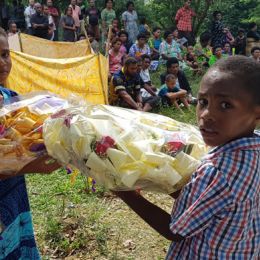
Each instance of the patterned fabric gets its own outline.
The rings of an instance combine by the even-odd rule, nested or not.
[[[170,228],[173,233],[177,233],[184,237],[184,240],[178,243],[173,242],[170,247],[167,257],[167,259],[228,259],[260,259],[260,167],[260,135],[256,134],[252,137],[247,137],[236,140],[214,149],[204,158],[201,165],[193,175],[191,180],[183,189],[173,208]]]
[[[225,40],[225,33],[223,32],[224,28],[224,26],[222,22],[220,21],[213,21],[211,31],[212,35],[211,44],[213,46],[222,46],[224,44]]]
[[[123,57],[124,55],[120,52],[116,54],[111,50],[109,52],[109,70],[111,74],[113,74],[121,70],[123,65]]]
[[[72,16],[75,22],[75,26],[78,27],[80,27],[80,20],[79,18],[81,14],[81,9],[80,7],[76,5],[74,6],[70,5],[70,6],[72,9]]]
[[[140,58],[143,54],[151,55],[150,46],[149,48],[148,44],[145,44],[143,48],[140,48],[137,43],[132,45],[129,51],[129,55],[136,58]]]
[[[171,44],[169,44],[165,41],[162,42],[159,49],[160,55],[164,54],[165,55],[168,57],[175,57],[177,58],[180,53],[181,55],[181,52],[180,45],[174,40],[173,39]]]
[[[160,89],[158,94],[160,97],[164,97],[169,93],[175,93],[180,91],[179,85],[178,87],[177,84],[175,85],[173,89],[169,89],[165,83]]]
[[[192,17],[196,15],[194,11],[191,8],[187,9],[183,7],[179,9],[176,14],[175,19],[177,23],[177,26],[178,30],[182,31],[186,31],[191,32],[192,30]]]
[[[34,236],[31,216],[28,198],[24,176],[19,176],[0,181],[0,259],[11,260],[26,259],[34,260],[41,259],[35,242]],[[11,96],[15,96],[16,93],[4,88],[0,87],[0,91],[4,98],[4,102],[8,101]]]
[[[112,9],[110,10],[105,8],[105,9],[102,10],[101,15],[101,19],[104,23],[105,21],[105,30],[107,30],[109,25],[111,25],[114,18],[115,20],[116,16],[116,15],[114,10]]]
[[[126,23],[126,27],[125,30],[127,31],[128,35],[128,40],[133,43],[135,42],[138,34],[138,29],[137,22],[138,18],[137,14],[135,10],[131,11],[133,12],[125,11],[122,15],[122,20]]]

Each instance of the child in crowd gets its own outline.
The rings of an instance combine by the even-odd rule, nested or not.
[[[14,34],[18,33],[17,26],[15,22],[11,21],[9,23],[8,37],[11,36],[16,35]]]
[[[120,48],[122,44],[120,38],[114,38],[112,41],[111,45],[111,49],[109,51],[109,71],[111,75],[111,76],[115,73],[121,70],[123,66],[123,60],[124,56],[121,51],[120,53]]]
[[[165,83],[160,89],[158,95],[161,97],[163,105],[167,105],[171,106],[173,105],[178,109],[180,109],[179,103],[177,102],[181,101],[184,105],[185,107],[189,109],[189,106],[187,98],[187,91],[180,89],[179,85],[175,84],[177,83],[177,79],[173,74],[169,74],[166,76]]]
[[[212,54],[209,60],[209,66],[211,66],[215,64],[216,62],[222,58],[226,57],[226,55],[224,54],[222,54],[222,47],[217,45],[218,46],[214,46],[213,49],[213,56]]]
[[[161,29],[159,27],[155,27],[153,30],[152,35],[153,36],[149,39],[148,44],[151,50],[151,56],[152,60],[159,60],[160,56],[159,49],[162,42],[161,35]]]
[[[128,33],[125,31],[120,31],[118,35],[118,36],[120,39],[122,43],[120,50],[120,52],[121,52],[125,55],[127,55],[129,53],[129,49],[130,49],[132,44],[128,41]]]
[[[229,56],[232,56],[232,51],[231,46],[229,42],[226,42],[223,47],[222,54]]]
[[[238,35],[235,40],[234,47],[235,45],[235,54],[240,55],[246,55],[246,43],[245,30],[241,28],[238,31]]]
[[[140,18],[139,33],[140,34],[146,34],[144,35],[150,34],[150,29],[146,22],[146,18],[145,17],[141,17],[143,18]]]
[[[257,62],[260,62],[260,47],[256,46],[252,48],[251,51],[252,58]]]
[[[232,47],[235,42],[235,40],[233,36],[228,28],[224,28],[223,30],[225,35],[224,43],[226,43],[226,42],[230,44]]]
[[[191,45],[187,47],[187,52],[185,56],[184,55],[184,59],[186,63],[194,72],[199,71],[199,65],[198,67],[197,57],[194,51],[194,47]]]
[[[156,91],[157,93],[157,91],[156,87],[152,85],[150,76],[149,69],[151,62],[151,57],[148,55],[145,54],[141,56],[141,68],[139,74],[141,78],[142,86],[141,92],[143,99],[144,97],[157,96]]]
[[[209,65],[208,63],[210,58],[212,54],[211,41],[211,33],[207,32],[201,33],[199,43],[195,45],[195,53],[197,56],[198,63],[207,68]]]
[[[182,259],[259,259],[260,231],[260,180],[259,176],[260,168],[260,139],[259,132],[254,132],[260,120],[260,94],[259,90],[260,80],[260,65],[249,58],[242,56],[233,56],[221,60],[208,70],[201,82],[198,95],[197,120],[201,134],[206,144],[213,148],[202,160],[200,165],[187,184],[178,192],[171,194],[175,201],[171,215],[162,209],[145,199],[139,191],[114,192],[127,204],[145,221],[160,234],[172,242],[166,257],[167,260]]]
[[[95,34],[91,31],[88,31],[87,34],[89,41],[94,52],[97,53],[100,51],[100,46],[98,41],[94,38]]]
[[[113,30],[114,29],[116,35],[117,37],[120,31],[119,25],[119,21],[116,17],[114,20],[113,18],[112,25]]]
[[[129,56],[131,56],[137,59],[141,57],[141,56],[145,54],[150,55],[151,53],[150,48],[147,43],[147,39],[145,34],[139,34],[137,37],[137,43],[133,44],[130,49],[129,52]]]

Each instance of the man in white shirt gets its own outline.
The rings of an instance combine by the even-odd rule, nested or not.
[[[29,6],[25,9],[24,13],[26,24],[27,33],[31,35],[33,34],[32,27],[30,20],[33,14],[37,13],[36,12],[34,8],[35,1],[33,0],[29,0]]]

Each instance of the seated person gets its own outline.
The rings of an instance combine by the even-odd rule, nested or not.
[[[120,52],[120,48],[122,43],[120,39],[118,38],[114,38],[111,43],[111,48],[109,51],[109,73],[112,75],[117,72],[121,70],[123,66],[123,59],[124,55]]]
[[[130,49],[132,45],[133,44],[129,42],[128,39],[128,34],[127,32],[122,30],[122,32],[121,30],[118,34],[118,38],[119,37],[122,43],[120,50],[120,53],[121,51],[124,55],[128,54]]]
[[[138,34],[137,39],[137,43],[134,43],[131,47],[129,51],[129,56],[133,57],[138,59],[139,58],[144,54],[151,55],[150,47],[149,47],[147,43],[147,39],[145,34]]]
[[[94,33],[92,31],[88,31],[87,34],[89,41],[94,52],[97,53],[100,51],[100,46],[98,42],[94,37]],[[82,39],[84,39],[83,37]]]
[[[189,67],[195,71],[199,69],[198,63],[197,61],[197,57],[194,51],[194,47],[191,45],[187,47],[187,52],[184,57],[184,59],[186,63]]]
[[[222,54],[224,54],[228,56],[232,56],[232,52],[230,43],[228,42],[226,42],[223,47]]]
[[[167,75],[169,74],[173,74],[177,79],[177,83],[180,87],[182,89],[187,91],[188,101],[188,102],[192,104],[196,104],[196,98],[192,97],[192,91],[189,83],[185,74],[179,67],[179,62],[177,58],[170,58],[166,63],[166,72],[160,75],[161,83],[162,85],[165,84],[165,80]]]
[[[213,66],[216,62],[222,58],[226,58],[227,56],[226,54],[222,54],[222,47],[219,45],[215,46],[213,48],[213,56],[212,54],[209,60],[209,66]]]
[[[141,56],[141,63],[140,70],[139,74],[141,78],[141,82],[142,90],[141,88],[142,97],[144,97],[157,96],[156,91],[157,91],[156,87],[155,87],[152,85],[150,76],[149,69],[151,63],[151,59],[150,56],[145,54]]]
[[[260,62],[260,47],[255,46],[255,48],[254,46],[251,50],[251,53],[252,57],[255,61]]]
[[[161,35],[161,29],[159,27],[155,27],[152,32],[152,37],[149,39],[148,44],[151,50],[151,56],[152,60],[159,60],[160,56],[159,50],[161,42],[162,42]]]
[[[185,107],[189,109],[189,106],[188,101],[186,95],[187,95],[187,91],[180,88],[178,84],[177,86],[177,79],[173,74],[169,74],[166,76],[165,83],[160,89],[158,95],[161,97],[162,101],[163,104],[166,105],[172,106],[173,104],[176,108],[180,109],[178,102],[179,101],[183,103]]]
[[[202,65],[204,67],[209,67],[208,60],[209,62],[210,57],[212,54],[211,41],[211,33],[207,32],[203,32],[200,36],[199,43],[198,42],[195,46],[195,54],[196,54],[198,58],[197,59],[198,63]]]
[[[142,98],[140,90],[141,88],[141,79],[137,71],[138,67],[137,64],[137,60],[131,57],[126,59],[123,69],[119,72],[115,74],[112,79],[113,87],[115,92],[118,96],[118,106],[147,112],[152,110],[157,105],[158,101],[158,97],[153,97],[153,96],[146,98]]]

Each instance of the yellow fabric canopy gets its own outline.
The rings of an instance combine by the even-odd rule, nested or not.
[[[106,58],[100,54],[98,55],[91,54],[83,57],[60,59],[55,59],[43,58],[34,56],[19,52],[11,51],[11,57],[13,66],[6,85],[20,94],[28,93],[32,91],[47,90],[67,98],[72,94],[76,94],[94,104],[108,104],[107,89],[108,67]]]
[[[20,51],[24,53],[39,57],[50,58],[57,58],[55,59],[64,58],[69,58],[80,57],[88,55],[93,53],[92,49],[88,40],[83,40],[75,42],[56,42],[47,40],[26,34],[20,33],[8,38],[10,49],[16,51]]]

